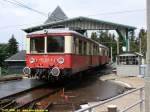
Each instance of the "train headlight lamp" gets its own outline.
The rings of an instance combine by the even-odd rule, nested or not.
[[[31,64],[35,62],[35,59],[34,58],[30,58],[30,62]]]
[[[23,70],[23,73],[29,75],[31,74],[31,69],[29,67],[25,67]]]
[[[57,59],[57,63],[62,64],[64,63],[64,58],[61,57]]]
[[[57,77],[57,75],[58,77],[60,73],[60,69],[58,67],[54,67],[53,69],[52,67],[51,73],[52,75]]]

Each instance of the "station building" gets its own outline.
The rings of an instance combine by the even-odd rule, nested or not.
[[[126,52],[128,53],[123,53],[118,55],[116,61],[117,59],[116,63],[117,61],[117,68],[116,72],[117,70],[117,75],[124,76],[136,76],[145,75],[140,73],[143,72],[140,70],[144,69],[140,66],[144,64],[144,59],[142,54],[138,53],[134,52],[136,53]]]
[[[26,65],[26,52],[27,51],[23,50],[19,52],[6,59],[5,61],[8,71],[8,73],[15,74],[22,74],[23,72],[22,71],[23,69]]]

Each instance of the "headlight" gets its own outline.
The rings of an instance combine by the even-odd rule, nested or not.
[[[35,59],[34,58],[30,58],[30,62],[31,64],[35,62]]]
[[[64,58],[60,57],[62,58],[58,58],[57,61],[59,64],[63,64],[64,62]]]
[[[53,69],[52,67],[51,74],[54,76],[59,76],[60,74],[60,69],[58,67],[54,67]]]
[[[23,73],[29,75],[31,74],[31,69],[29,67],[25,67],[23,70]]]

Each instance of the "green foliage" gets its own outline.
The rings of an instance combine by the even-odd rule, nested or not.
[[[91,39],[92,39],[108,47],[109,49],[109,56],[110,54],[110,50],[111,46],[113,50],[113,55],[114,59],[113,59],[114,61],[117,54],[117,41],[115,40],[119,40],[119,53],[122,53],[123,52],[122,49],[124,43],[124,39],[121,37],[115,37],[115,35],[110,33],[107,31],[101,31],[97,32],[93,32],[91,35]],[[136,38],[134,33],[130,34],[129,35],[130,39],[129,37],[130,41],[130,51],[133,52],[139,52],[139,41],[141,37],[141,47],[142,51],[141,49],[143,55],[146,56],[146,49],[147,43],[146,45],[147,41],[146,38],[147,32],[143,29],[141,29],[139,33],[138,38],[137,36]]]
[[[91,36],[91,40],[92,39],[96,41],[98,41],[97,34],[96,32],[92,32]]]
[[[145,57],[146,57],[146,53],[147,43],[147,32],[143,29],[141,29],[139,33],[137,38],[134,37],[130,39],[130,48],[132,52],[140,52],[140,40],[141,42],[141,51],[143,52],[141,52],[144,56]]]
[[[14,37],[14,35],[11,35],[13,36],[9,39],[8,44],[8,50],[9,56],[13,56],[12,55],[17,53],[18,51],[18,43]]]
[[[18,43],[14,37],[14,36],[13,34],[8,43],[0,43],[0,67],[4,67],[5,65],[4,60],[14,54],[18,52]]]
[[[4,66],[4,61],[8,56],[8,51],[7,53],[8,45],[9,44],[0,44],[0,67]]]
[[[144,56],[145,57],[146,57],[147,43],[147,32],[143,29],[141,29],[139,34],[139,38],[141,38],[141,49],[142,53]]]
[[[137,40],[131,40],[130,43],[130,51],[133,52],[139,52],[139,40],[135,39]]]
[[[91,34],[91,39],[92,39],[100,43],[101,44],[105,45],[106,46],[107,46],[110,50],[112,46],[113,54],[114,59],[112,60],[115,60],[115,56],[117,55],[117,41],[115,39],[115,35],[110,33],[107,31],[99,31],[101,32],[96,32],[98,33],[94,32]],[[110,56],[110,51],[109,54]]]

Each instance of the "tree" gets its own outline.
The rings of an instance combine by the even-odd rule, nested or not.
[[[114,39],[116,38],[114,34],[112,34],[107,31],[101,31],[97,32],[93,32],[91,36],[91,40],[92,39],[106,46],[110,49],[112,46],[114,61],[115,59],[116,54],[117,56],[117,41]],[[144,56],[145,57],[146,57],[146,53],[147,39],[146,41],[147,37],[146,38],[147,34],[146,30],[142,29],[141,29],[137,38],[134,33],[134,32],[130,34],[130,51],[133,52],[139,52],[139,41],[141,38],[141,49],[142,53]],[[124,42],[124,38],[120,36],[118,37],[119,43],[119,53],[122,53],[123,52],[122,49]],[[110,55],[110,52],[109,53]]]
[[[113,53],[114,60],[113,58],[114,61],[115,59],[115,57],[117,53],[117,43],[115,39],[115,35],[110,33],[106,30],[107,31],[100,31],[96,33],[97,32],[93,32],[91,36],[91,40],[92,39],[100,43],[101,44],[106,46],[110,49],[112,47]],[[112,50],[108,50],[110,51]],[[109,53],[110,56],[110,52]]]
[[[8,47],[7,52],[8,50],[9,56],[10,56],[18,52],[18,43],[13,34],[12,36],[9,40],[8,43]]]
[[[142,28],[139,33],[138,35],[139,36],[135,38],[135,35],[134,37],[130,39],[130,47],[132,52],[140,52],[140,40],[141,42],[141,51],[143,52],[141,52],[144,56],[145,57],[146,57],[146,53],[147,39],[147,34],[146,30]]]
[[[96,40],[94,41],[98,41],[97,34],[96,32],[92,32],[91,35],[91,39]]]
[[[1,43],[0,46],[0,67],[3,67],[4,65],[4,61],[7,57],[8,59],[8,51],[7,53],[8,44]]]
[[[139,52],[139,38],[137,37],[136,39],[135,34],[134,31],[130,38],[129,41],[130,39],[130,51],[133,52]]]
[[[147,45],[147,33],[143,28],[140,30],[139,37],[140,39],[141,37],[141,49],[142,53],[144,56],[145,57],[146,57]]]

